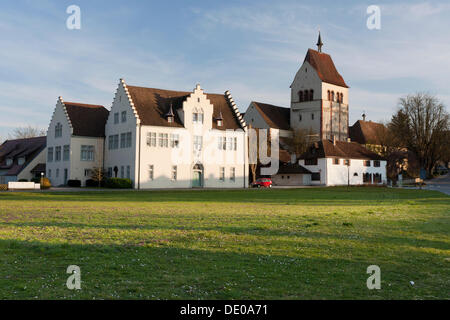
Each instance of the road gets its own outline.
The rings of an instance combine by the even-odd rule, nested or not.
[[[430,180],[425,180],[426,185],[425,189],[432,190],[434,190],[442,192],[448,195],[450,195],[450,172],[449,174]]]

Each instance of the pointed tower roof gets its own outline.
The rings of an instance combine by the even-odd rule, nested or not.
[[[322,48],[323,44],[321,37],[320,31],[319,30],[318,40],[317,44],[316,44],[318,48],[318,52],[322,52]]]
[[[306,61],[317,71],[318,75],[322,81],[328,83],[348,88],[348,87],[343,78],[338,72],[330,55],[311,49],[309,49],[305,58],[305,62]]]

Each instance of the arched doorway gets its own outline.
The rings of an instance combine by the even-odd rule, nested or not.
[[[203,186],[203,166],[200,164],[195,164],[193,168],[192,181],[192,187],[195,188],[202,188]]]

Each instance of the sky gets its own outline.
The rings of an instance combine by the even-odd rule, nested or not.
[[[267,1],[263,0],[231,1],[200,0],[164,1],[111,0],[82,1],[46,0],[32,1],[17,0],[0,2],[0,139],[6,139],[14,128],[29,125],[44,128],[48,127],[58,96],[62,96],[65,101],[99,104],[109,109],[120,78],[125,78],[126,84],[191,92],[198,82],[208,93],[222,93],[229,89],[241,112],[245,112],[251,100],[290,107],[290,85],[309,48],[315,48],[319,28],[324,42],[323,51],[331,55],[338,70],[350,87],[349,96],[350,124],[359,119],[364,111],[370,121],[387,121],[396,110],[399,97],[418,92],[426,92],[437,96],[448,108],[450,101],[450,1],[364,1]],[[369,17],[367,10],[369,5],[379,5],[381,12],[381,29],[369,31],[366,22]],[[67,29],[66,22],[70,15],[65,11],[72,4],[81,8],[81,30]]]

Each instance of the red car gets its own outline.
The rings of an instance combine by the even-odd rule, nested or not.
[[[261,188],[261,187],[270,188],[272,187],[272,180],[269,178],[259,178],[254,182],[252,183],[252,187]]]

